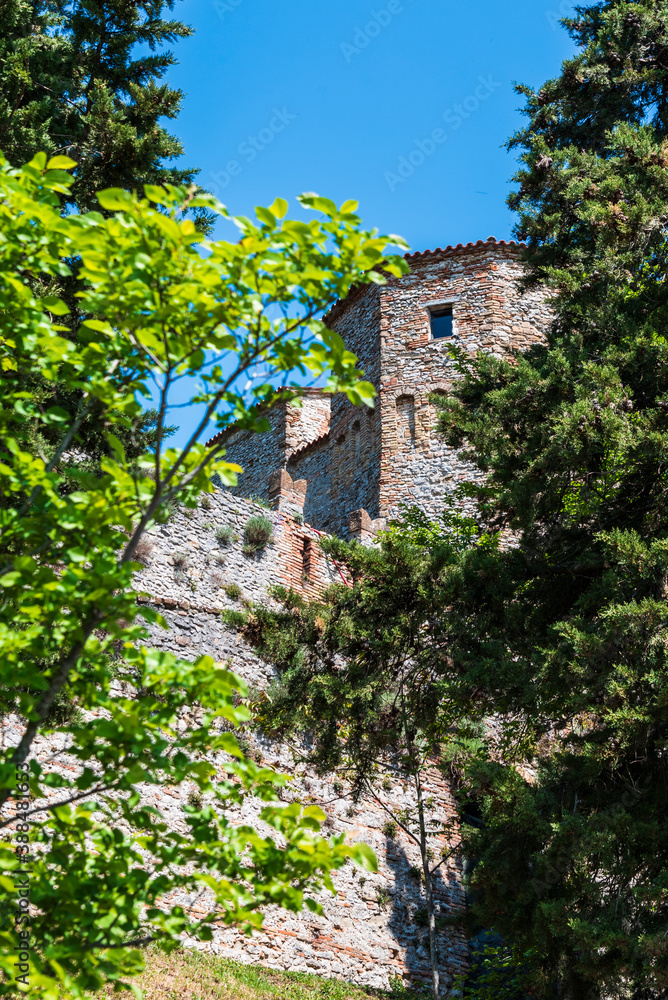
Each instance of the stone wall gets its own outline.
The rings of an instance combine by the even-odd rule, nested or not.
[[[271,682],[272,671],[221,619],[220,610],[240,606],[240,601],[266,601],[272,584],[290,585],[306,596],[317,594],[332,579],[342,580],[343,569],[327,560],[318,545],[319,532],[301,522],[298,508],[304,497],[304,486],[283,471],[273,475],[267,489],[273,510],[231,495],[230,491],[215,490],[193,511],[179,506],[168,523],[151,530],[138,552],[145,566],[135,581],[143,602],[158,608],[169,626],[150,625],[151,644],[192,660],[203,653],[225,662],[252,686],[261,689]],[[321,893],[324,916],[269,910],[263,931],[249,939],[233,928],[216,928],[212,943],[190,942],[194,947],[274,968],[314,972],[372,987],[388,988],[395,977],[411,983],[429,980],[429,957],[420,881],[418,848],[401,832],[388,831],[385,811],[370,798],[353,803],[348,790],[332,779],[310,776],[287,748],[250,731],[242,734],[253,758],[288,775],[291,781],[282,798],[320,806],[326,814],[325,835],[343,832],[351,842],[367,842],[377,853],[380,871],[370,875],[350,863],[333,876],[336,894]],[[183,809],[194,786],[144,787],[143,798],[162,813],[170,827],[186,832]],[[68,754],[67,738],[58,733],[37,739],[32,751],[49,771],[74,779],[81,765]],[[442,866],[435,895],[441,914],[461,914],[465,904],[459,862],[453,858]],[[466,966],[468,951],[463,932],[452,930],[439,934],[440,963],[446,984]],[[425,796],[430,801],[428,819],[445,824],[456,814],[451,790],[436,769],[426,777]],[[243,530],[250,516],[266,516],[273,522],[273,541],[255,555],[243,554]],[[411,785],[388,777],[383,800],[397,810],[415,805]],[[163,902],[182,905],[198,916],[207,912],[208,897],[176,894]],[[372,537],[372,525],[364,511],[354,511],[348,522],[352,534],[367,542]],[[24,731],[22,721],[13,715],[3,720],[2,745],[17,745]],[[257,816],[263,803],[253,800],[229,814],[232,821],[262,825]],[[435,854],[455,848],[459,837],[454,833],[433,840]],[[199,713],[196,705],[179,720],[182,726],[192,725]],[[224,778],[225,754],[210,758]],[[220,529],[233,532],[226,543],[219,541]],[[304,562],[304,542],[310,552]],[[241,593],[224,589],[236,585]]]
[[[284,468],[293,455],[302,451],[315,441],[319,441],[328,434],[330,421],[331,395],[321,389],[306,390],[300,406],[295,403],[283,403],[273,408],[268,417],[272,429],[260,435],[249,431],[240,431],[233,435],[228,444],[226,459],[242,466],[244,473],[238,485],[229,491],[234,495],[268,500],[268,482],[270,474],[277,469]],[[217,434],[208,443],[216,442]]]
[[[283,470],[273,475],[267,489],[274,510],[233,496],[229,491],[217,490],[194,512],[179,507],[168,524],[154,529],[141,555],[147,564],[137,580],[148,602],[159,608],[170,629],[151,626],[151,644],[189,658],[205,653],[226,661],[255,688],[265,688],[271,680],[271,669],[221,620],[220,611],[247,601],[265,601],[273,584],[290,585],[306,596],[314,596],[327,582],[346,578],[342,568],[327,560],[318,545],[319,532],[300,520],[299,503],[304,501],[304,487]],[[327,815],[326,834],[344,832],[352,842],[363,841],[373,846],[379,860],[379,873],[371,875],[349,864],[334,876],[336,895],[321,893],[324,916],[269,911],[263,931],[249,939],[232,928],[218,929],[206,950],[275,968],[314,972],[384,989],[397,977],[409,983],[428,981],[429,961],[419,874],[419,850],[402,832],[388,836],[386,813],[371,799],[353,803],[348,792],[332,779],[317,779],[298,766],[289,750],[254,733],[245,733],[254,758],[293,777],[287,797],[321,806]],[[441,914],[460,914],[465,904],[459,862],[454,859],[443,865],[435,896]],[[446,983],[467,965],[467,944],[462,931],[450,931],[439,936],[440,961]],[[432,800],[432,819],[446,824],[456,813],[451,791],[436,769],[426,778],[425,797]],[[274,524],[273,542],[254,556],[243,555],[243,528],[250,516],[268,516]],[[182,810],[190,788],[150,790],[150,801],[176,826],[182,823]],[[411,785],[393,779],[384,800],[397,810],[414,804]],[[365,541],[372,539],[373,527],[363,511],[356,511],[347,519],[348,533]],[[234,818],[241,822],[256,822],[260,804],[251,802]],[[207,900],[175,897],[169,901],[203,913]],[[457,834],[433,840],[434,853],[456,846]],[[230,527],[237,538],[222,546],[215,535],[221,527]],[[231,597],[223,588],[237,584],[242,592]],[[310,543],[308,561],[304,562],[304,542]]]
[[[373,409],[363,406],[353,406],[345,396],[339,395],[332,399],[330,464],[331,474],[329,531],[341,535],[347,535],[347,511],[364,508],[373,519],[379,514],[379,487],[378,472],[381,455],[381,421],[377,401]],[[366,379],[378,389],[381,379],[380,324],[384,288],[371,284],[357,290],[329,314],[325,321],[342,336],[348,348],[356,354]]]
[[[331,531],[331,436],[329,431],[326,435],[292,454],[286,464],[287,470],[294,479],[303,480],[307,483],[303,512],[305,521],[324,531]]]

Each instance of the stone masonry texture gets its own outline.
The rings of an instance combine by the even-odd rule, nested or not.
[[[151,643],[190,659],[205,653],[229,664],[255,690],[267,689],[273,672],[221,618],[221,611],[251,602],[271,602],[271,586],[289,586],[310,598],[332,581],[347,582],[342,568],[326,558],[318,543],[323,531],[371,543],[375,532],[397,513],[400,502],[420,505],[429,515],[439,514],[445,492],[472,475],[472,469],[437,437],[431,393],[448,392],[456,373],[447,349],[451,342],[470,352],[481,350],[500,355],[539,342],[552,316],[543,292],[520,295],[516,284],[523,273],[516,245],[493,241],[409,255],[410,273],[385,285],[357,288],[326,317],[356,355],[378,394],[373,409],[352,406],[345,397],[310,390],[301,407],[284,404],[271,413],[271,431],[259,436],[240,431],[228,446],[227,458],[245,467],[237,487],[208,494],[194,511],[179,506],[169,522],[146,535],[139,554],[144,566],[136,582],[143,601],[159,608],[169,628],[151,626]],[[324,916],[269,912],[262,932],[249,939],[232,929],[218,930],[207,950],[275,968],[309,971],[386,989],[395,976],[412,983],[428,980],[429,961],[416,847],[401,833],[388,835],[385,812],[370,799],[354,803],[334,781],[307,774],[288,749],[251,732],[245,735],[253,756],[293,777],[286,797],[320,805],[327,814],[326,831],[371,844],[379,857],[379,872],[372,876],[349,865],[335,875],[336,896],[323,892]],[[466,903],[456,854],[441,867],[435,898],[444,917],[460,914]],[[446,985],[467,965],[468,948],[462,930],[439,932],[439,961]],[[435,767],[426,784],[434,819],[448,822],[456,816],[452,790]],[[149,790],[147,794],[171,824],[179,828],[190,788]],[[243,551],[245,526],[251,516],[267,517],[273,526],[270,543],[252,555]],[[74,769],[60,736],[39,742],[36,755],[67,774]],[[453,338],[431,339],[429,310],[445,306],[453,309]],[[393,781],[385,794],[394,808],[401,808],[413,802],[409,784]],[[18,719],[5,720],[3,740],[18,743],[22,728]],[[435,853],[457,847],[457,834],[434,845]],[[249,803],[238,821],[253,821],[260,805]],[[198,913],[206,900],[174,899]]]
[[[168,524],[152,530],[141,554],[146,566],[139,576],[138,588],[144,591],[143,600],[159,608],[170,629],[151,626],[151,644],[189,658],[206,653],[226,662],[257,691],[271,683],[271,670],[220,617],[222,609],[242,607],[242,602],[266,602],[272,585],[291,586],[306,597],[317,595],[331,580],[346,581],[343,569],[327,559],[318,545],[319,533],[300,519],[305,487],[282,470],[265,486],[271,509],[218,489],[195,510],[178,508]],[[336,895],[321,893],[324,916],[269,911],[262,932],[249,939],[234,929],[219,928],[207,950],[270,967],[313,972],[375,987],[388,987],[395,978],[414,983],[426,982],[430,971],[419,872],[419,851],[401,832],[388,836],[386,813],[370,799],[352,803],[347,790],[330,778],[317,778],[296,765],[291,751],[252,732],[244,734],[254,758],[293,777],[286,798],[319,805],[326,812],[325,835],[344,832],[351,842],[366,841],[378,855],[379,872],[371,875],[349,864],[334,876]],[[444,917],[461,913],[465,904],[459,861],[454,856],[443,868],[436,886],[436,902]],[[440,935],[440,960],[446,984],[466,967],[467,946],[463,933],[457,930]],[[425,797],[431,801],[432,819],[445,823],[455,815],[454,800],[450,789],[436,768],[427,777]],[[254,556],[242,553],[244,527],[251,516],[265,516],[273,522],[273,540]],[[188,789],[151,791],[151,802],[178,825]],[[413,791],[409,783],[394,781],[386,793],[387,804],[398,810],[413,804]],[[361,512],[349,519],[353,535],[365,541],[372,538],[372,522]],[[456,847],[457,834],[434,839],[434,853]],[[260,804],[249,804],[237,819],[256,823]],[[169,901],[202,912],[207,900],[175,899]],[[233,530],[226,543],[219,541],[220,528]],[[224,588],[236,583],[241,592],[230,597]]]

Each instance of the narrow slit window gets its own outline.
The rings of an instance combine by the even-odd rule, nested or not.
[[[303,540],[302,555],[302,572],[305,579],[311,579],[313,570],[313,540],[305,537]]]
[[[431,311],[431,329],[432,339],[439,339],[453,336],[453,311],[452,307],[443,307]]]

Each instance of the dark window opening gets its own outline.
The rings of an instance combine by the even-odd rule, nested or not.
[[[305,537],[303,540],[302,557],[302,567],[303,577],[311,580],[313,567],[313,540]]]
[[[445,307],[431,311],[431,331],[433,340],[453,336],[453,311],[452,307]]]

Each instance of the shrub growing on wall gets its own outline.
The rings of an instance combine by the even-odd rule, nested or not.
[[[222,525],[217,528],[215,534],[216,540],[221,547],[226,547],[234,543],[238,537],[230,525],[226,524],[227,525]]]
[[[273,532],[273,525],[269,518],[261,515],[250,517],[244,528],[244,547],[243,551],[247,554],[251,554],[263,548],[271,541]]]

